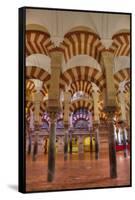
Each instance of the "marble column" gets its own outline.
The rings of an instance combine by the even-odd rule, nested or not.
[[[92,113],[90,111],[89,116],[89,126],[90,140],[90,152],[94,151],[93,150],[92,142],[93,128],[93,124],[92,119],[93,121],[92,117]]]
[[[28,132],[28,154],[30,155],[31,154],[32,146],[32,137],[31,136],[32,132],[29,127]]]
[[[48,176],[47,178],[48,182],[52,182],[54,180],[55,174],[55,156],[56,130],[56,126],[57,114],[61,111],[60,106],[60,90],[59,86],[60,80],[60,76],[62,63],[62,59],[63,53],[60,51],[55,49],[51,53],[50,51],[51,63],[51,75],[50,86],[48,94],[48,97],[47,110],[50,116],[50,129],[49,138],[48,157]]]
[[[83,136],[79,136],[79,140],[78,138],[79,142],[78,143],[79,146],[78,149],[79,147],[78,152],[79,159],[83,159],[84,153],[83,140]]]
[[[69,149],[71,155],[72,153],[72,130],[70,130],[69,133],[69,139],[70,137],[69,142],[69,147],[70,151]]]
[[[121,129],[123,138],[124,152],[124,157],[127,157],[128,155],[127,141],[126,131],[125,126],[125,122],[123,121],[121,121]]]
[[[73,130],[72,117],[72,113],[70,113],[69,118],[69,127],[70,125],[69,132],[69,153],[72,154],[72,131],[73,133],[72,129]]]
[[[91,127],[90,129],[90,152],[93,152],[93,148],[92,137],[92,131],[93,131]]]
[[[64,117],[63,121],[64,121],[65,132],[64,147],[64,160],[67,160],[68,150],[68,130],[70,123],[69,108],[71,99],[71,95],[70,92],[66,91],[65,93],[64,91]]]
[[[104,111],[107,113],[108,117],[108,131],[109,149],[109,153],[110,171],[110,177],[112,178],[116,178],[117,176],[117,169],[116,154],[116,150],[115,137],[113,120],[115,111],[116,111],[116,93],[114,83],[113,71],[114,67],[114,56],[111,52],[107,51],[103,52],[102,51],[101,57],[102,63],[104,70],[106,82],[105,92],[104,99]]]
[[[120,118],[121,122],[120,123],[121,127],[121,131],[123,138],[124,152],[124,157],[127,157],[128,153],[127,145],[126,138],[126,131],[125,133],[126,129],[125,126],[126,122],[125,124],[126,120],[126,108],[125,95],[123,90],[121,91],[120,91],[118,95],[120,103],[121,111],[121,117]]]
[[[95,139],[95,159],[99,159],[99,122],[98,121],[94,121],[93,125],[94,125]]]
[[[108,107],[107,109],[106,107],[106,112],[108,115],[108,132],[109,148],[109,154],[110,170],[110,177],[112,178],[116,178],[117,176],[117,167],[116,152],[116,144],[114,130],[114,126],[113,121],[114,113],[116,108],[114,107]]]
[[[127,130],[128,142],[129,144],[130,142],[130,126],[129,126],[125,129]]]
[[[121,111],[121,115],[120,120],[125,121],[126,121],[126,108],[125,95],[123,91],[120,91],[118,95],[120,104]]]
[[[116,144],[119,144],[119,138],[118,133],[119,135],[119,130],[117,126],[116,128]]]
[[[95,159],[99,159],[99,112],[98,107],[99,93],[95,87],[93,87],[93,91],[92,93],[93,97],[94,109],[94,122],[93,122],[95,137]]]
[[[31,154],[32,148],[32,133],[34,129],[34,115],[32,110],[30,110],[30,123],[28,129],[28,135],[29,133],[28,138],[29,136],[28,140],[29,138],[28,150],[28,154]]]
[[[49,139],[48,154],[48,180],[49,182],[53,181],[55,174],[55,165],[56,149],[56,128],[57,112],[51,112],[50,115],[50,130]]]
[[[42,101],[43,97],[42,93],[40,92],[42,85],[42,81],[35,79],[33,79],[33,81],[35,85],[36,92],[34,94],[33,92],[33,97],[32,97],[34,105],[34,131],[35,134],[34,139],[33,153],[32,156],[34,162],[36,159],[36,158],[38,151],[38,137],[40,129],[41,122],[40,109],[40,105]]]
[[[35,161],[36,161],[36,159],[38,151],[38,136],[39,128],[39,124],[37,123],[35,123],[35,130],[34,143],[33,147],[32,160]]]
[[[90,151],[92,154],[93,150],[93,146],[92,137],[90,135]]]
[[[65,131],[64,140],[64,160],[67,160],[68,156],[68,126],[69,128],[68,124],[64,124]]]

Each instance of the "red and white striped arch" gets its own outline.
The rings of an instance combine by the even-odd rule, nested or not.
[[[127,82],[126,83],[124,87],[125,91],[124,89],[124,93],[126,93],[130,91],[130,80]]]
[[[99,117],[101,118],[99,119],[103,119],[106,120],[107,118],[107,114],[104,112],[100,112]]]
[[[28,110],[28,114],[30,111],[30,110],[34,112],[35,109],[34,104],[32,101],[27,101],[26,103],[26,107]]]
[[[70,85],[71,84],[75,82],[76,81],[83,81],[94,82],[100,89],[101,91],[105,86],[105,75],[101,72],[94,68],[87,66],[79,66],[71,68],[64,72],[61,76],[60,82],[60,86],[64,88],[67,86],[69,87]]]
[[[29,66],[27,67],[26,68],[26,78],[29,79],[38,79],[44,82],[46,82],[50,80],[50,74],[46,71],[43,69],[39,67],[33,66]]]
[[[70,105],[70,112],[74,112],[76,110],[80,108],[86,108],[90,111],[94,110],[93,109],[93,105],[92,102],[85,100],[84,100],[80,99],[82,100],[77,100],[73,101]]]
[[[46,110],[47,108],[47,102],[45,101],[43,102],[41,102],[40,107],[40,111],[39,115],[42,117],[44,112],[48,111]]]
[[[98,108],[99,112],[102,112],[103,110],[103,101],[100,101],[98,104]]]
[[[44,113],[42,117],[42,120],[47,122],[49,126],[50,118],[47,113]]]
[[[111,51],[113,51],[115,56],[129,56],[130,54],[130,33],[127,32],[126,34],[125,32],[123,33],[116,34],[112,37],[113,41],[112,46],[110,48]]]
[[[125,80],[130,80],[130,68],[126,68],[121,70],[120,70],[116,73],[114,75],[114,83],[117,90],[119,87],[120,82],[124,81]]]
[[[33,113],[35,109],[34,104],[32,101],[26,101],[26,107],[27,111],[26,116],[26,120],[29,121],[30,119],[30,111],[33,111]]]
[[[54,45],[50,39],[50,35],[47,33],[42,31],[32,30],[27,30],[26,33],[26,55],[28,56],[34,54],[44,54],[48,56],[49,56],[49,50],[51,50],[54,46]]]
[[[33,81],[29,79],[27,79],[26,82],[26,91],[27,91],[31,92],[29,93],[36,92],[35,85]]]
[[[42,96],[46,96],[48,93],[49,88],[50,84],[48,80],[47,82],[44,82],[42,86],[42,89],[39,91],[44,95]]]
[[[130,103],[127,103],[126,106],[126,110],[127,112],[130,111],[130,106],[131,108]]]
[[[71,93],[72,96],[75,92],[82,91],[86,93],[86,94],[90,94],[91,92],[92,87],[91,82],[83,80],[79,81],[77,81],[73,82],[70,86],[70,90],[69,90]]]
[[[96,34],[92,32],[86,31],[74,31],[72,32],[68,32],[64,37],[64,39],[60,46],[64,51],[64,55],[65,61],[66,62],[74,56],[81,54],[85,54],[90,56],[94,58],[98,61],[100,60],[100,54],[104,47],[100,40],[100,37]]]
[[[33,113],[35,109],[34,102],[30,101],[32,102],[29,101],[27,102],[26,103],[26,110],[27,108],[26,118],[29,118],[30,116],[30,111],[33,111]],[[47,105],[46,100],[45,102],[41,102],[40,105],[39,116],[41,116],[42,117],[44,112],[46,112]]]
[[[42,96],[46,96],[46,93],[48,93],[48,89],[47,86],[49,83],[50,77],[51,77],[49,73],[41,68],[33,66],[29,66],[31,67],[26,67],[26,74],[27,82],[31,81],[28,79],[38,79],[42,81],[43,81],[42,89],[39,91],[44,95]],[[46,102],[42,102],[40,106],[40,109],[39,114],[41,117],[44,111],[45,113],[46,107]],[[29,108],[30,109],[34,110],[34,103],[32,102],[28,102],[28,105],[26,105],[26,109],[27,107],[29,112]]]
[[[119,103],[117,110],[118,108],[117,112],[117,116],[120,117],[122,114],[120,105]],[[126,106],[125,110],[126,108],[126,113],[129,113],[131,105],[130,107],[130,103],[128,103],[127,102]]]

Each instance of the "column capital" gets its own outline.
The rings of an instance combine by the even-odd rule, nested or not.
[[[68,121],[64,121],[64,128],[67,129],[69,128],[69,124]]]
[[[120,98],[122,97],[122,99],[125,95],[124,90],[119,90],[118,93],[117,93]]]
[[[111,52],[107,50],[105,51],[103,51],[101,55],[102,55],[103,58],[114,58],[114,54]]]
[[[120,120],[118,123],[122,129],[124,129],[127,123],[126,120]]]
[[[105,106],[103,110],[107,113],[114,113],[116,110],[116,106]]]
[[[51,111],[57,112],[61,111],[60,102],[58,99],[48,99],[47,104],[47,111],[49,112],[53,112]]]
[[[48,111],[48,112],[50,119],[51,122],[56,122],[57,120],[57,112],[53,110],[52,111]]]
[[[94,128],[98,128],[100,123],[99,120],[94,120],[93,122],[93,126]]]
[[[35,131],[39,131],[40,126],[39,125],[39,121],[35,120],[37,121],[34,121],[34,127]]]
[[[116,106],[105,106],[103,110],[106,112],[109,119],[112,120],[113,117],[116,110]]]

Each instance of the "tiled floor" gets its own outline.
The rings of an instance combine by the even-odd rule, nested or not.
[[[125,185],[125,186],[130,184],[130,157],[124,158],[123,152],[117,152],[117,167],[118,177],[115,179],[111,179],[109,176],[109,167],[108,152],[100,152],[100,159],[95,161],[95,157],[94,153],[90,154],[91,153],[85,153],[82,155],[72,154],[72,156],[68,155],[68,160],[64,162],[63,154],[57,154],[56,161],[56,165],[55,178],[52,183],[47,183],[47,155],[41,154],[37,156],[37,160],[33,162],[31,156],[27,156],[26,169],[26,177],[27,175],[26,182],[27,182],[26,187],[27,191],[35,191],[56,190],[65,189],[86,188],[101,187],[116,186]]]

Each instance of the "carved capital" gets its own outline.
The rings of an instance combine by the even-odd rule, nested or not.
[[[105,111],[103,112],[105,112],[110,115],[110,114],[114,114],[116,110],[116,107],[114,106],[105,106],[103,110]]]
[[[105,51],[103,51],[102,54],[102,58],[105,59],[113,59],[114,56],[113,53],[107,50]]]
[[[69,128],[69,124],[66,120],[64,123],[64,128],[67,130]]]
[[[40,127],[39,122],[37,121],[34,122],[35,131],[39,131]]]
[[[122,120],[118,122],[118,123],[122,129],[125,129],[126,125],[126,121]]]
[[[54,121],[54,124],[57,120],[57,112],[55,111],[49,111],[50,122],[51,120],[52,124]]]
[[[99,121],[94,121],[93,123],[93,127],[96,128],[100,127],[99,126]]]

